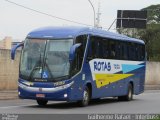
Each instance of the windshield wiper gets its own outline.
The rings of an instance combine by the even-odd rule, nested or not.
[[[41,56],[41,52],[40,55],[39,60],[38,60],[30,73],[29,78],[29,80],[31,80],[33,75],[35,71],[36,70],[38,69],[42,69],[42,65]]]

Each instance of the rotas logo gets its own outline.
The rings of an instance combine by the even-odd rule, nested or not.
[[[97,61],[99,62],[95,61],[94,62],[94,71],[107,71],[105,70],[110,71],[111,69],[111,63],[109,62],[105,62]]]

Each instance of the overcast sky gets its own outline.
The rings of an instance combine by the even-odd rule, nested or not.
[[[36,28],[47,26],[60,26],[69,25],[76,26],[77,24],[72,23],[64,21],[50,17],[30,11],[7,2],[4,0],[0,0],[0,39],[4,38],[6,36],[11,36],[15,39],[24,39],[28,33],[32,30]],[[91,6],[88,1],[89,0],[9,0],[28,7],[34,9],[59,17],[75,21],[86,24],[92,24],[93,26],[93,12]],[[107,28],[109,27],[116,17],[117,11],[118,10],[138,10],[153,4],[160,4],[160,0],[100,0],[101,1],[101,12],[102,14],[100,18],[101,22],[100,22],[102,27]],[[98,6],[98,0],[91,0],[97,12]]]

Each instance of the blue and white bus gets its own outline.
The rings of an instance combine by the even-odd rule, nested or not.
[[[32,99],[36,100],[39,105],[46,105],[48,101],[67,101],[69,102],[76,101],[82,106],[87,106],[91,99],[97,99],[107,97],[116,97],[120,100],[124,100],[129,101],[133,99],[133,95],[138,95],[144,91],[145,73],[146,64],[145,47],[145,43],[141,40],[114,33],[108,32],[100,29],[84,27],[47,27],[43,28],[37,29],[29,33],[25,39],[24,43],[18,45],[12,49],[11,54],[12,59],[14,59],[16,50],[18,47],[22,47],[20,63],[18,85],[19,97],[23,99]]]

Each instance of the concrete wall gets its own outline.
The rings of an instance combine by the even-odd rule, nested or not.
[[[146,83],[146,88],[151,89],[160,89],[160,62],[147,62],[146,67],[146,80],[145,85]]]
[[[0,50],[0,90],[8,90],[17,89],[17,81],[18,77],[19,63],[20,53],[18,50],[17,52],[15,61],[12,61],[10,58],[10,50]]]
[[[17,83],[18,77],[19,65],[20,51],[19,51],[16,53],[16,57],[14,58],[16,58],[13,62],[10,58],[10,51],[8,50],[0,50],[0,90],[8,90],[17,89]],[[146,77],[146,86],[152,86],[158,88],[156,87],[160,88],[160,62],[147,62]]]

